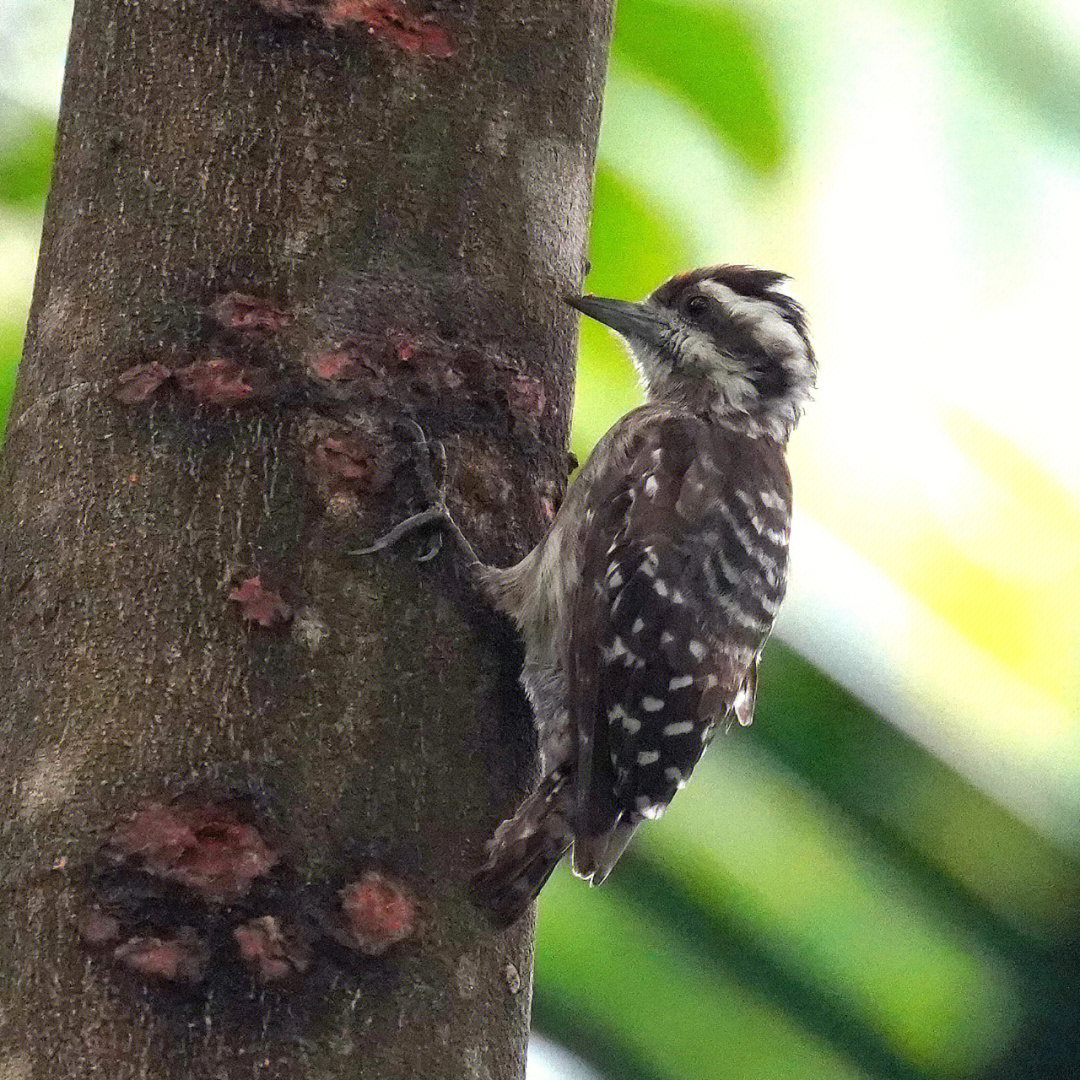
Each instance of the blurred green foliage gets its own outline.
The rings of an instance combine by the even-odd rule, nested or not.
[[[22,113],[9,131],[0,150],[0,205],[39,213],[50,181],[55,131],[55,118],[33,113]]]
[[[619,12],[613,54],[663,87],[675,92],[688,106],[700,112],[718,136],[746,165],[767,172],[781,163],[788,145],[782,121],[778,92],[752,20],[737,7],[705,2],[682,2],[678,0],[626,0]]]
[[[1080,1076],[1080,875],[1076,861],[784,645],[774,641],[767,651],[756,725],[719,742],[665,819],[649,827],[604,890],[590,891],[560,870],[541,899],[534,1017],[538,1025],[617,1080],[837,1080],[871,1076],[889,1080],[1061,1080]],[[768,184],[785,183],[799,148],[788,116],[806,108],[798,76],[778,79],[769,8],[702,0],[620,0],[613,50],[614,94],[633,92],[634,121],[658,147],[674,102],[703,124],[715,143],[708,152]],[[911,3],[964,48],[1002,98],[1072,137],[1079,131],[1080,76],[1071,58],[1018,6],[968,0],[946,8]],[[594,204],[590,289],[614,296],[640,296],[695,257],[690,214],[674,215],[653,188],[644,190],[627,154],[602,138]],[[0,228],[37,229],[50,173],[53,121],[0,97]],[[636,380],[622,349],[600,326],[584,322],[573,441],[582,459],[613,418],[641,400]],[[25,317],[26,296],[7,301],[0,287],[0,417],[6,414]],[[672,190],[695,191],[671,160]],[[615,96],[606,110],[625,126]]]

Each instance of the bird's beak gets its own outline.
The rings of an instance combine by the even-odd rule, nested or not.
[[[590,295],[581,296],[565,296],[566,302],[579,311],[614,330],[626,338],[651,341],[662,340],[667,329],[666,324],[658,312],[646,302],[633,302]]]

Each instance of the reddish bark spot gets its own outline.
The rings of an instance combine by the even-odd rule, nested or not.
[[[368,955],[380,955],[392,945],[412,935],[416,928],[417,916],[415,903],[403,885],[379,871],[369,870],[358,879],[342,888],[339,893],[347,938],[352,946]]]
[[[197,983],[203,978],[208,951],[190,928],[182,927],[176,937],[138,936],[130,938],[113,951],[114,959],[131,970],[145,977],[167,981]]]
[[[264,586],[260,576],[256,575],[245,579],[229,593],[228,599],[239,604],[242,617],[265,628],[269,628],[284,624],[292,617],[292,607],[282,599],[279,593]]]
[[[546,403],[545,389],[542,381],[530,376],[519,374],[510,379],[507,390],[508,405],[512,413],[531,418],[539,417],[544,411]]]
[[[371,471],[366,455],[359,449],[338,438],[327,438],[316,446],[316,457],[319,462],[329,473],[347,479],[367,480]]]
[[[456,49],[446,31],[431,18],[415,16],[402,0],[254,0],[258,5],[273,15],[281,17],[311,17],[329,29],[360,27],[372,36],[389,43],[406,52],[436,58],[447,58],[454,55]]]
[[[306,361],[309,369],[316,377],[330,381],[342,381],[356,378],[363,370],[360,360],[358,346],[347,344],[338,348],[326,350],[309,356]]]
[[[78,930],[80,937],[85,944],[91,947],[101,947],[111,943],[119,937],[120,925],[118,920],[97,908],[93,908],[83,914],[78,923]]]
[[[252,919],[235,928],[233,934],[243,963],[259,981],[265,984],[281,982],[294,974],[302,974],[309,967],[311,954],[309,945],[295,933],[283,928],[276,917],[267,915]]]
[[[289,326],[293,320],[291,313],[262,299],[236,292],[231,292],[220,297],[211,305],[210,314],[223,327],[245,331],[275,332]]]
[[[265,387],[265,376],[263,372],[240,363],[230,357],[215,357],[196,361],[177,371],[176,376],[182,391],[201,404],[236,405],[254,399]]]
[[[332,481],[345,481],[347,487],[369,493],[374,493],[383,489],[389,481],[389,473],[382,453],[372,440],[359,436],[325,436],[314,445],[313,460],[315,470]]]
[[[434,20],[415,16],[401,0],[330,0],[316,15],[326,26],[332,28],[360,24],[371,35],[409,53],[443,59],[453,56],[456,50],[447,32]]]
[[[172,372],[157,360],[129,368],[118,377],[114,395],[115,399],[126,405],[139,403],[148,399],[167,381],[172,377]]]
[[[234,806],[214,803],[193,803],[167,805],[151,804],[137,811],[115,827],[106,847],[106,854],[117,864],[134,860],[149,874],[179,883],[210,901],[231,901],[243,897],[255,879],[266,874],[279,860],[279,855],[265,840],[257,828],[241,820]]]
[[[546,522],[551,523],[554,519],[562,502],[565,492],[565,487],[562,483],[548,481],[541,484],[539,491],[539,509]]]
[[[309,356],[306,361],[310,373],[315,377],[324,381],[341,383],[360,381],[365,392],[374,397],[384,397],[388,389],[386,365],[374,357],[379,348],[354,340],[349,340],[337,347],[320,351]]]
[[[415,354],[417,346],[415,339],[406,335],[395,335],[392,339],[392,343],[396,357],[403,362],[410,360]]]

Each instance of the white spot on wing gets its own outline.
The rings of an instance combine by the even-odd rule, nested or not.
[[[646,712],[656,712],[660,711],[664,708],[664,704],[663,700],[650,696],[644,696],[641,700],[641,708]]]
[[[623,642],[620,636],[616,636],[611,646],[606,648],[602,646],[600,650],[602,658],[609,663],[621,656],[628,653],[628,649]]]
[[[608,710],[608,715],[609,722],[614,723],[619,722],[624,730],[631,735],[635,734],[640,730],[641,724],[640,720],[629,714],[620,706],[617,705]]]
[[[687,734],[693,731],[694,725],[691,721],[681,721],[666,725],[662,730],[662,734],[667,737],[673,737]]]

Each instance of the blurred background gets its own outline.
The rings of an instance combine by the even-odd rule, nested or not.
[[[637,298],[674,271],[713,261],[749,262],[788,271],[809,310],[821,368],[820,389],[791,445],[796,510],[790,594],[764,663],[755,725],[717,742],[665,819],[650,826],[603,890],[591,891],[561,872],[541,898],[530,1080],[937,1080],[1051,1080],[1080,1077],[1080,366],[1076,281],[1080,235],[1080,6],[1071,0],[754,0],[620,0],[605,109],[593,226],[591,291]],[[0,0],[0,415],[6,415],[30,295],[70,9],[58,0]],[[574,441],[579,457],[640,394],[625,355],[603,329],[584,319]]]

